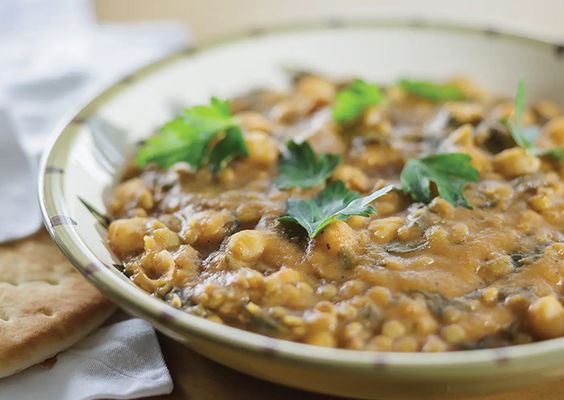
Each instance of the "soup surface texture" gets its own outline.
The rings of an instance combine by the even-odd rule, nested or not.
[[[333,109],[337,93],[350,85],[306,74],[296,78],[290,92],[258,91],[232,101],[230,107],[241,128],[248,157],[236,157],[215,173],[205,167],[197,169],[182,161],[165,168],[149,162],[141,168],[132,164],[116,189],[111,209],[113,219],[107,239],[114,253],[123,261],[124,272],[140,288],[187,312],[220,323],[283,339],[322,346],[373,351],[433,352],[506,346],[564,336],[563,278],[564,274],[564,167],[556,157],[540,156],[517,145],[503,121],[513,119],[514,99],[486,94],[464,78],[448,83],[464,95],[455,101],[425,98],[395,85],[382,89],[383,102],[367,106],[351,121],[336,123]],[[340,179],[347,189],[365,196],[389,184],[395,189],[371,202],[377,214],[336,219],[311,238],[299,224],[277,220],[287,213],[287,199],[314,199],[326,186],[276,188],[272,180],[279,175],[279,163],[289,140],[309,143],[316,154],[339,154],[340,162],[327,178],[327,185]],[[400,175],[408,160],[444,153],[463,153],[471,156],[470,164],[480,173],[478,182],[466,182],[462,190],[470,208],[450,203],[432,183],[429,203],[415,202],[410,194],[403,191]],[[523,126],[537,126],[540,131],[536,144],[543,149],[564,146],[564,118],[556,106],[546,101],[531,102],[522,115]]]

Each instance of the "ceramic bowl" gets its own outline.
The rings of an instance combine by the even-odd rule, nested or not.
[[[289,84],[287,68],[305,69],[337,78],[356,76],[375,82],[389,82],[401,77],[440,79],[462,74],[472,77],[489,90],[512,94],[520,77],[525,79],[530,100],[541,96],[564,105],[564,50],[562,46],[509,35],[489,29],[471,29],[403,23],[333,21],[306,26],[257,32],[222,43],[187,50],[146,67],[119,81],[83,107],[61,126],[43,158],[39,181],[40,200],[45,223],[54,239],[76,268],[126,311],[147,320],[161,331],[213,360],[249,374],[275,382],[313,391],[365,399],[435,399],[473,396],[512,389],[564,376],[564,338],[506,348],[435,354],[366,352],[318,347],[279,340],[217,324],[177,310],[137,288],[112,265],[116,260],[106,246],[105,207],[115,179],[125,162],[131,158],[139,141],[148,137],[182,107],[207,102],[210,97],[229,98],[259,87],[283,88]]]

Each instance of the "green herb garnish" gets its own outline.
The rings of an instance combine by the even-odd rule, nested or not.
[[[515,142],[529,154],[537,156],[548,156],[562,160],[564,159],[564,147],[557,148],[548,150],[539,148],[534,145],[541,132],[541,128],[538,126],[523,126],[523,117],[526,105],[526,99],[524,81],[520,80],[517,87],[517,91],[515,99],[515,123],[506,120],[500,121],[506,126],[507,126]]]
[[[292,187],[309,188],[325,183],[326,179],[333,173],[341,159],[340,155],[330,154],[320,154],[316,155],[309,143],[305,142],[298,144],[290,140],[287,144],[287,150],[282,153],[279,164],[279,175],[273,180],[273,184],[280,189]]]
[[[460,101],[465,100],[465,95],[457,86],[450,84],[434,84],[430,82],[422,81],[417,81],[405,79],[401,79],[398,84],[401,89],[412,95],[430,100],[434,102],[449,101]]]
[[[186,162],[198,170],[206,161],[212,171],[218,172],[224,164],[237,156],[247,157],[248,153],[243,138],[242,133],[235,118],[231,114],[229,110],[229,102],[212,98],[210,106],[198,106],[185,110],[183,115],[164,125],[160,130],[160,134],[149,139],[141,148],[136,159],[136,163],[140,168],[153,161],[158,167],[169,167],[178,162]],[[223,137],[211,148],[211,144],[217,136],[224,133]]]
[[[400,176],[402,187],[404,192],[410,192],[414,201],[429,203],[431,192],[430,183],[434,182],[438,188],[439,196],[445,199],[454,206],[462,206],[469,209],[472,209],[464,197],[462,190],[464,186],[467,182],[477,182],[479,173],[475,168],[470,165],[471,155],[460,153],[450,153],[448,154],[439,154],[430,156],[420,159],[409,159],[403,169]]]
[[[226,132],[224,137],[214,146],[209,155],[208,161],[208,165],[212,172],[219,172],[221,168],[233,159],[238,156],[245,158],[248,157],[248,153],[241,130],[237,127],[230,127]]]
[[[353,215],[358,215],[366,217],[377,212],[368,204],[392,190],[392,185],[387,186],[365,197],[361,197],[360,193],[347,190],[342,181],[337,180],[332,183],[314,198],[306,200],[291,198],[287,200],[287,215],[277,219],[280,221],[288,221],[296,223],[302,226],[307,232],[310,238],[314,237],[325,227],[334,220],[344,220]]]
[[[355,79],[349,87],[338,92],[335,98],[335,103],[333,107],[333,118],[336,123],[350,122],[354,121],[362,112],[365,108],[382,103],[383,98],[382,93],[377,85],[367,83],[360,79]]]

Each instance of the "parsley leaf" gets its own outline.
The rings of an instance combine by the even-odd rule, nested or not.
[[[357,215],[367,217],[371,214],[375,214],[376,212],[373,207],[368,204],[392,190],[392,185],[387,186],[375,192],[368,196],[363,197],[357,192],[348,191],[342,181],[336,180],[318,194],[316,198],[305,200],[294,198],[287,199],[287,215],[277,219],[280,221],[288,221],[296,223],[302,226],[307,232],[310,238],[316,236],[323,228],[336,219],[344,221],[350,216]]]
[[[515,99],[515,123],[506,120],[500,121],[506,126],[507,126],[515,142],[526,151],[532,155],[541,156],[549,156],[557,159],[564,160],[564,148],[562,147],[548,150],[539,148],[534,145],[541,132],[540,126],[523,126],[523,117],[526,105],[526,99],[524,81],[520,80],[517,87],[517,91]]]
[[[338,92],[335,98],[335,103],[333,107],[333,118],[335,122],[340,123],[354,121],[362,112],[367,107],[381,103],[383,99],[382,93],[377,85],[372,84],[368,84],[364,81],[356,78],[351,85],[347,88]]]
[[[429,156],[421,159],[409,159],[403,169],[400,176],[402,187],[405,193],[410,192],[414,201],[418,201],[426,203],[430,203],[430,185],[433,181],[438,187],[439,195],[454,206],[462,206],[469,209],[472,209],[463,195],[462,189],[467,182],[478,182],[479,172],[469,164],[471,160],[471,155],[460,153],[449,153]]]
[[[177,162],[189,160],[190,164],[196,168],[200,168],[202,161],[204,148],[212,137],[201,137],[198,131],[186,123],[181,118],[177,118],[172,121],[165,124],[161,129],[160,134],[150,138],[145,143],[140,149],[136,158],[136,162],[139,167],[144,167],[148,162],[153,162],[161,167],[167,167]]]
[[[292,187],[309,188],[325,183],[325,181],[335,170],[341,159],[340,155],[330,154],[322,154],[316,155],[309,143],[305,142],[298,144],[290,140],[287,144],[287,151],[282,153],[279,164],[279,175],[273,180],[273,184],[280,189]]]
[[[236,120],[229,111],[229,102],[212,98],[210,106],[198,106],[185,110],[183,115],[164,125],[161,129],[159,134],[149,139],[141,148],[136,158],[136,163],[140,168],[153,161],[158,167],[169,167],[175,163],[183,161],[189,163],[193,168],[200,169],[206,161],[212,171],[217,172],[221,169],[222,165],[237,156],[247,157],[248,153],[239,127]],[[221,132],[225,132],[225,136],[210,148],[212,142]]]
[[[449,84],[434,84],[430,82],[422,81],[417,81],[405,79],[401,79],[399,82],[399,87],[410,94],[436,102],[447,101],[461,101],[465,99],[464,93],[456,86]]]
[[[524,127],[523,124],[523,117],[526,105],[526,99],[524,81],[520,80],[517,87],[517,91],[515,99],[515,123],[505,120],[501,121],[504,125],[508,127],[513,138],[518,145],[530,153],[535,148],[534,144],[540,134],[540,130],[538,126]]]
[[[214,146],[210,153],[208,161],[208,166],[210,167],[211,171],[216,173],[220,171],[223,166],[236,157],[240,156],[244,158],[248,158],[248,151],[245,144],[242,133],[239,127],[232,127],[227,130],[225,136]]]
[[[228,101],[221,101],[212,97],[210,106],[196,106],[190,109],[185,109],[182,117],[187,124],[193,127],[200,132],[219,132],[238,125],[235,117],[231,115]]]

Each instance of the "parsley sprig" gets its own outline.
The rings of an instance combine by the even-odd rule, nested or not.
[[[405,79],[401,79],[398,84],[401,89],[412,95],[430,100],[434,102],[449,101],[461,101],[465,99],[465,95],[457,86],[450,84],[436,84],[425,81],[418,81]]]
[[[358,215],[366,217],[376,213],[375,209],[368,204],[392,190],[392,185],[387,186],[365,197],[363,197],[357,192],[347,190],[342,181],[336,180],[319,193],[316,198],[305,200],[294,198],[287,199],[287,215],[277,219],[280,221],[288,221],[296,223],[302,226],[307,232],[310,238],[315,237],[323,228],[336,219],[343,221],[353,215]]]
[[[309,143],[305,142],[298,144],[290,140],[287,144],[287,150],[282,153],[279,163],[279,174],[273,181],[274,185],[280,189],[292,187],[307,188],[323,184],[336,168],[341,159],[340,155],[332,154],[316,154],[311,147]]]
[[[136,159],[136,164],[141,167],[151,162],[160,167],[169,167],[175,163],[183,161],[198,169],[206,163],[213,172],[218,172],[225,163],[238,156],[247,157],[248,153],[237,120],[230,113],[228,101],[221,101],[213,97],[209,106],[198,106],[185,110],[183,115],[164,125],[161,129],[159,134],[149,139],[141,148]],[[221,139],[212,145],[220,135]]]
[[[517,91],[515,99],[515,123],[505,120],[501,122],[507,126],[515,142],[529,154],[537,156],[548,156],[562,160],[564,159],[564,147],[549,149],[541,149],[535,146],[535,143],[541,133],[541,129],[538,125],[528,126],[524,126],[523,121],[523,117],[526,105],[526,98],[524,81],[520,80],[517,87]]]
[[[373,84],[369,84],[360,79],[355,79],[349,87],[338,92],[335,98],[335,103],[333,107],[333,118],[335,122],[340,123],[352,122],[362,113],[365,108],[379,104],[383,101],[383,96],[378,86]]]
[[[414,201],[429,203],[431,199],[431,189],[430,185],[432,181],[437,185],[439,196],[445,199],[454,206],[462,206],[469,209],[472,209],[463,195],[462,189],[467,182],[477,182],[479,173],[475,168],[470,165],[471,156],[463,153],[448,153],[446,154],[438,154],[419,159],[409,159],[403,169],[400,176],[402,188],[405,193],[409,192]]]

